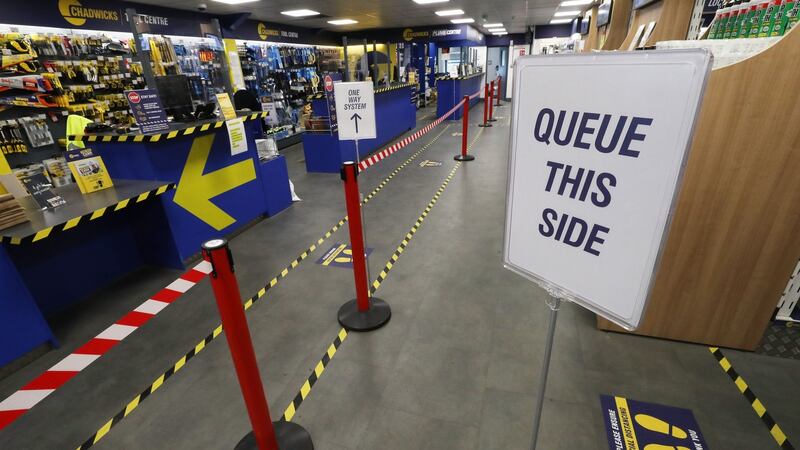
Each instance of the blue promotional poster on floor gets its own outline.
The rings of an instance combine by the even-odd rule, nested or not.
[[[610,450],[708,450],[707,445],[691,410],[606,395],[601,395],[601,403]]]

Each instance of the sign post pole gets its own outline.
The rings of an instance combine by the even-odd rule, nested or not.
[[[360,208],[360,198],[357,181],[358,171],[357,162],[348,161],[343,164],[341,173],[344,186],[351,245],[356,298],[347,302],[339,308],[338,317],[339,323],[348,330],[359,331],[370,331],[381,327],[387,323],[391,316],[391,310],[388,304],[383,300],[369,295],[369,283],[367,278],[366,259]]]
[[[496,105],[494,105],[498,107],[502,106],[501,103],[501,99],[502,93],[501,95],[502,80],[502,76],[498,75],[497,82],[497,94]]]
[[[545,352],[541,368],[539,382],[537,390],[537,403],[534,417],[531,444],[531,450],[535,450],[537,445],[538,433],[540,426],[547,380],[553,345],[558,313],[561,303],[561,299],[552,295],[547,305],[550,309],[548,324],[547,337],[545,347]]]
[[[495,91],[495,80],[491,81],[489,90],[490,94],[489,107],[489,117],[488,122],[494,122],[497,120],[493,118],[494,101]]]
[[[480,127],[492,127],[493,125],[488,122],[488,109],[491,98],[489,94],[489,84],[485,82],[484,91],[484,102],[483,119],[483,123],[478,125]]]
[[[475,160],[475,156],[467,154],[468,129],[469,111],[469,102],[470,100],[469,95],[465,95],[462,101],[464,102],[464,107],[462,117],[462,140],[461,153],[455,156],[454,160],[463,162]]]
[[[272,423],[256,359],[251,337],[242,305],[238,283],[234,271],[234,262],[226,239],[215,239],[205,242],[202,246],[203,258],[212,265],[210,280],[241,389],[251,423],[252,429],[236,446],[236,450],[313,450],[313,445],[310,434],[300,425],[282,420]]]

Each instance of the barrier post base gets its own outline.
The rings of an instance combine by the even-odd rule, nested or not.
[[[356,299],[350,300],[340,307],[338,314],[338,320],[341,325],[349,331],[357,331],[362,332],[371,331],[380,328],[390,321],[391,315],[391,309],[388,303],[381,299],[376,297],[371,297],[369,308],[366,312],[359,312]]]
[[[481,127],[490,127],[494,126],[490,123],[488,123],[488,119],[486,124],[484,124],[482,123],[477,126]]]
[[[496,119],[488,119],[488,122],[495,122],[498,120]],[[491,126],[490,124],[489,126]]]
[[[279,450],[314,450],[314,446],[310,434],[301,426],[297,424],[281,420],[273,423],[276,438]],[[235,450],[258,450],[258,446],[253,432],[251,431],[236,445]]]
[[[457,154],[459,155],[454,156],[454,160],[463,162],[467,161],[471,161],[475,159],[475,157],[474,156],[469,154],[465,155]]]

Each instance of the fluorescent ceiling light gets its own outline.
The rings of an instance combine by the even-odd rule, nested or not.
[[[452,18],[451,23],[457,24],[470,23],[474,23],[474,19],[472,18],[460,18],[458,19],[453,19]]]
[[[304,17],[317,15],[321,14],[319,12],[307,9],[299,9],[297,10],[282,11],[281,14],[293,17]]]
[[[503,27],[503,24],[501,23],[493,23],[489,24],[484,24],[483,26],[488,29],[491,28]]]
[[[423,5],[426,4],[442,3],[450,1],[448,0],[413,0],[415,3]]]
[[[576,16],[578,15],[582,12],[578,10],[571,10],[567,11],[563,11],[557,12],[553,15],[556,17],[563,17]]]
[[[435,14],[439,16],[447,16],[460,15],[464,14],[464,11],[460,9],[455,9],[451,10],[446,10],[436,11]]]
[[[567,0],[560,3],[561,8],[562,7],[577,6],[586,5],[591,3],[595,0]]]
[[[347,25],[354,24],[358,23],[358,21],[351,19],[340,19],[336,20],[333,20],[326,22],[333,25]]]
[[[548,23],[553,24],[561,24],[568,23],[572,22],[573,19],[553,19]]]
[[[496,36],[501,36],[509,34],[506,32],[498,32],[494,33],[491,33]]]
[[[213,0],[213,1],[230,5],[235,5],[254,2],[259,0]]]
[[[501,26],[502,27],[496,27],[488,28],[487,30],[490,32],[495,32],[506,31],[506,29],[505,28]]]

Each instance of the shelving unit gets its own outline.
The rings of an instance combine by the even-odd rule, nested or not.
[[[800,249],[800,217],[793,206],[800,204],[800,179],[794,176],[800,169],[797,151],[800,146],[800,129],[791,125],[800,122],[800,112],[795,94],[800,91],[800,33],[796,27],[771,46],[741,61],[713,70],[707,86],[669,235],[642,324],[634,333],[696,343],[749,350],[755,349],[796,266]],[[643,20],[658,20],[663,27],[654,36],[659,40],[675,36],[688,20],[691,11],[685,13],[686,22],[677,18],[678,2],[664,1],[649,11],[638,11],[632,29]],[[605,320],[598,317],[598,327],[605,330],[624,331]]]

